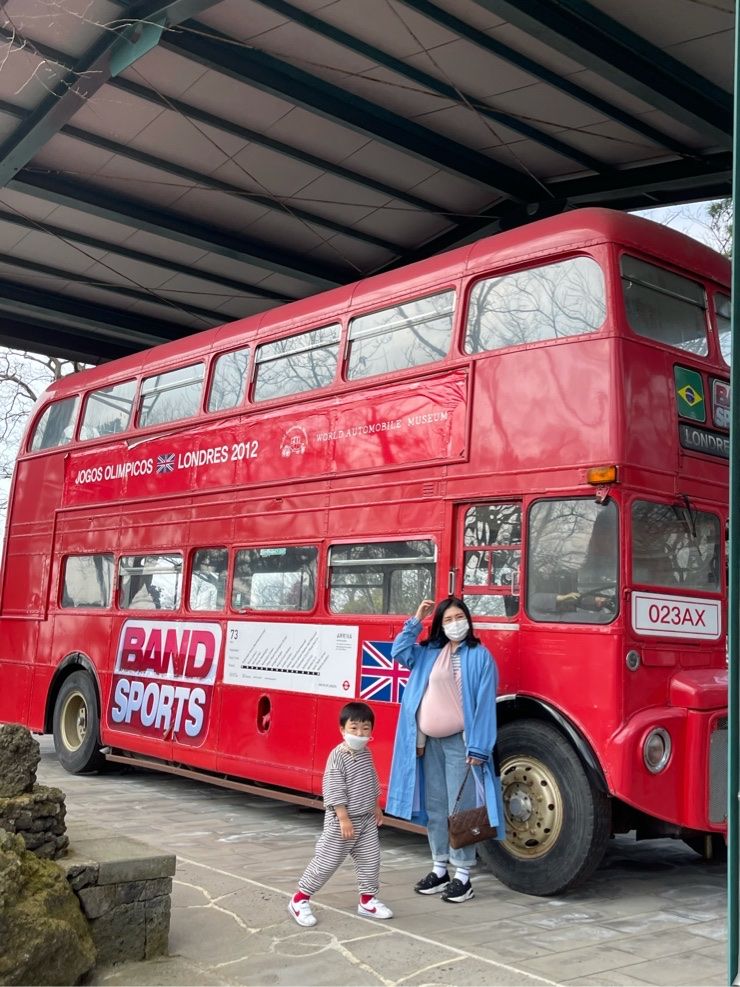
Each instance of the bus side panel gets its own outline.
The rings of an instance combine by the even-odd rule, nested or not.
[[[311,791],[311,771],[318,716],[318,699],[314,695],[222,683],[218,768],[222,772],[247,778],[258,782],[293,788],[303,792]]]
[[[0,722],[10,722],[23,724],[37,730],[43,728],[43,704],[40,710],[36,708],[29,709],[34,665],[33,660],[35,655],[38,635],[38,622],[34,620],[23,620],[5,619],[0,622]]]
[[[58,456],[46,456],[40,459],[17,463],[13,490],[13,499],[6,532],[6,547],[2,605],[3,613],[20,615],[41,614],[45,611],[48,574],[48,561],[50,557],[54,515],[63,481],[63,458]]]

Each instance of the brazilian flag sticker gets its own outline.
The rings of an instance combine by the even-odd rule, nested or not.
[[[675,386],[678,412],[681,417],[697,421],[704,422],[706,418],[706,406],[703,381],[700,373],[693,370],[676,366],[674,370]]]

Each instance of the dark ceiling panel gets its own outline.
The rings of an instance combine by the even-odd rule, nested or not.
[[[712,0],[710,15],[689,0],[652,0],[663,15],[649,18],[643,0],[387,0],[379,2],[288,0],[87,0],[83,14],[54,3],[47,19],[24,18],[22,3],[0,6],[0,41],[4,49],[0,89],[0,342],[93,361],[112,358],[235,316],[252,314],[546,215],[592,203],[627,210],[731,194],[731,94],[720,87],[734,53],[734,1]],[[116,4],[121,17],[105,25],[99,12]]]

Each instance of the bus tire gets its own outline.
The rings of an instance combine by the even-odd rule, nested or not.
[[[64,680],[56,697],[53,716],[53,733],[56,752],[61,765],[70,773],[77,774],[97,771],[103,768],[106,760],[101,752],[99,708],[95,685],[90,675],[83,671],[76,671]]]
[[[589,780],[579,756],[564,736],[550,723],[528,718],[502,725],[498,734],[497,747],[500,761],[505,813],[506,840],[488,840],[478,845],[481,858],[497,878],[514,891],[540,896],[556,895],[586,880],[600,863],[611,834],[611,809],[609,797]]]

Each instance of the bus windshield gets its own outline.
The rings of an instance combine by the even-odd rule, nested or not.
[[[570,498],[535,502],[530,510],[527,576],[527,604],[529,613],[535,620],[586,623],[607,623],[613,620],[617,610],[618,556],[617,508],[613,500],[602,506],[592,499]]]
[[[695,510],[688,505],[678,504],[673,505],[640,500],[633,503],[631,515],[632,539],[632,580],[637,583],[715,592],[720,590],[720,550],[721,526],[718,515]]]

